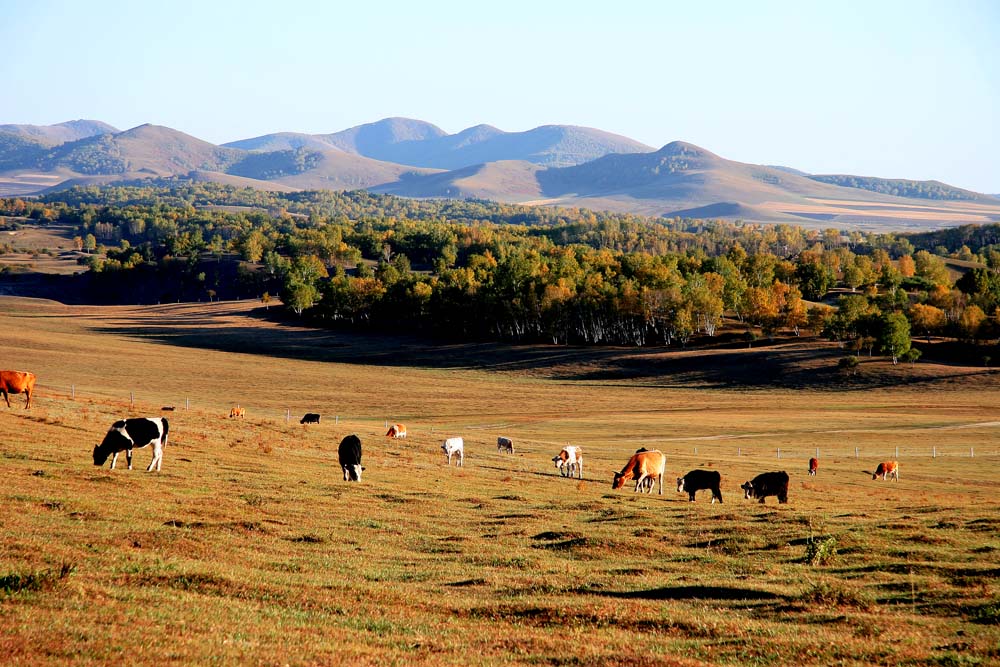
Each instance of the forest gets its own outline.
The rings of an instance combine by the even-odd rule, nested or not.
[[[158,186],[79,187],[33,200],[0,199],[0,213],[14,226],[18,218],[73,226],[90,297],[99,302],[149,302],[228,298],[280,299],[285,308],[304,320],[322,326],[377,331],[404,331],[451,340],[495,340],[594,345],[697,345],[711,341],[724,329],[740,332],[750,342],[760,337],[797,336],[804,330],[849,344],[852,349],[912,361],[921,353],[912,348],[914,337],[946,336],[978,349],[1000,336],[1000,224],[913,235],[810,230],[788,225],[762,225],[511,205],[475,200],[420,201],[367,193],[318,191],[282,194],[219,185],[163,182]]]

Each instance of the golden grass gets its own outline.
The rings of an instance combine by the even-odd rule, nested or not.
[[[376,343],[248,319],[244,303],[136,308],[75,308],[23,299],[0,299],[0,318],[7,350],[2,366],[34,370],[40,378],[32,411],[0,405],[0,650],[6,664],[377,664],[667,665],[992,664],[1000,657],[998,435],[996,385],[978,375],[941,390],[907,387],[861,391],[717,390],[545,379],[538,367],[498,364],[489,369],[400,364],[398,354],[379,358]],[[698,467],[721,470],[725,504],[689,503],[667,483],[663,497],[610,491],[611,475],[638,446],[656,446],[668,454],[668,478]],[[89,453],[113,419],[129,414],[158,414],[162,405],[176,405],[161,474],[146,474],[149,450],[138,450],[133,471],[94,468]],[[755,473],[786,468],[792,479],[789,505],[743,501],[737,486]],[[350,364],[266,355],[278,335],[289,345],[355,345],[361,358]],[[365,474],[361,484],[343,483],[336,459],[337,442],[352,431],[363,438]],[[237,332],[257,354],[191,348],[191,328]],[[561,479],[549,460],[560,445],[584,445],[585,481]],[[466,467],[446,469],[439,442],[448,434],[466,439]],[[870,469],[900,448],[900,482],[871,482]],[[404,442],[383,439],[385,419],[405,421],[410,436]],[[297,419],[307,408],[325,415],[317,427],[284,422],[286,407]],[[517,455],[496,453],[497,434],[513,437]],[[805,463],[819,446],[820,475],[808,478]],[[246,421],[227,419],[230,405],[246,406]],[[129,412],[128,391],[136,392],[137,408]]]

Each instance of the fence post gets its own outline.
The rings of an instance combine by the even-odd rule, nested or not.
[[[859,449],[857,446],[855,449],[855,457],[856,459],[860,458],[859,453]]]
[[[134,409],[134,392],[130,391],[130,409]]]
[[[899,458],[899,449],[898,444],[895,448],[895,454],[894,458],[897,459]]]
[[[970,447],[970,458],[973,458],[974,456],[974,448],[972,447]]]
[[[75,384],[73,385],[71,385],[71,399],[74,400],[75,400]]]
[[[694,447],[694,455],[697,455],[698,453],[698,448],[696,447]]]
[[[339,415],[336,415],[335,418],[335,424],[339,424]]]
[[[779,461],[781,457],[780,452],[780,448],[777,448],[776,451],[777,455],[777,459],[779,459]]]
[[[738,447],[737,451],[737,455],[738,457],[741,456],[741,448]]]
[[[932,458],[936,458],[936,446],[935,446],[933,447],[932,448]]]
[[[188,410],[190,405],[190,400],[191,399],[187,398],[185,400],[185,410]]]
[[[388,428],[388,424],[387,419],[384,424],[384,428],[386,429]]]
[[[815,458],[819,459],[820,455],[820,454],[818,446],[815,450]]]
[[[286,423],[290,421],[290,409],[286,408]]]

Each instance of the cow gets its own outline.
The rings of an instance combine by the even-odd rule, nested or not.
[[[583,454],[582,447],[566,445],[552,460],[562,476],[577,477],[582,480],[583,478]]]
[[[723,502],[720,486],[721,482],[721,474],[717,471],[709,471],[697,469],[689,472],[683,477],[677,478],[677,490],[679,493],[687,491],[689,495],[689,501],[694,503],[696,491],[706,489],[712,491],[712,498],[711,503],[714,504],[718,500],[719,504]]]
[[[301,420],[300,419],[300,424],[320,424],[320,414],[316,413],[305,413]]]
[[[741,487],[745,492],[745,499],[758,498],[759,503],[763,504],[767,496],[776,496],[780,505],[787,502],[789,477],[785,471],[762,473],[750,481],[745,482]]]
[[[497,447],[498,451],[510,454],[514,454],[514,450],[513,443],[511,439],[506,437],[501,436],[497,438]]]
[[[889,477],[898,482],[898,461],[886,461],[879,464],[872,477],[873,480],[877,479],[881,474],[883,482]]]
[[[818,459],[814,457],[809,459],[809,466],[808,473],[810,476],[814,476],[817,474],[818,466]]]
[[[338,449],[338,454],[339,462],[342,468],[344,481],[351,481],[360,482],[362,473],[364,469],[361,464],[362,450],[360,439],[355,433],[342,439]]]
[[[447,458],[447,465],[451,465],[451,459],[453,455],[457,455],[457,461],[456,466],[463,466],[464,458],[464,442],[462,437],[452,437],[444,440],[441,448],[444,452]]]
[[[403,424],[395,423],[390,425],[385,437],[405,439],[407,436],[406,426]]]
[[[235,406],[231,408],[229,416],[230,419],[238,418],[243,419],[245,418],[245,408],[239,406]]]
[[[635,479],[635,493],[642,487],[646,489],[647,493],[651,492],[653,486],[645,481],[649,479],[659,482],[658,494],[662,496],[662,485],[666,462],[665,455],[657,449],[647,451],[639,451],[632,455],[629,460],[619,473],[614,473],[613,489],[621,489],[629,479]]]
[[[31,395],[36,381],[36,377],[33,373],[20,371],[2,370],[0,373],[0,392],[3,396],[9,409],[11,405],[9,398],[9,394],[17,394],[24,393],[26,397],[25,409],[30,409]]]
[[[100,445],[95,446],[93,453],[94,466],[102,466],[111,455],[111,464],[110,469],[114,469],[119,454],[125,450],[129,470],[132,469],[132,449],[153,445],[153,457],[146,471],[160,471],[164,448],[167,444],[169,425],[166,418],[158,417],[156,418],[130,418],[114,422]]]

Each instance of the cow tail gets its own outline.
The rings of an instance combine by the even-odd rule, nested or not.
[[[165,447],[167,443],[169,428],[169,423],[166,418],[162,418],[163,430],[161,445]]]

